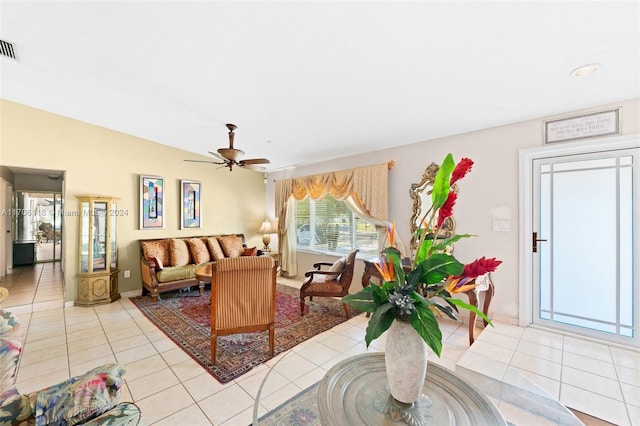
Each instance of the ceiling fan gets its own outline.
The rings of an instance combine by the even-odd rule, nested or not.
[[[201,162],[221,165],[228,168],[231,172],[234,166],[245,168],[258,171],[264,171],[265,167],[260,166],[260,164],[270,164],[269,160],[265,158],[258,158],[241,160],[241,158],[244,154],[244,151],[234,148],[234,130],[238,127],[233,124],[226,124],[226,126],[229,130],[229,148],[220,148],[215,152],[210,151],[208,152],[221,161],[188,160],[183,160],[190,162]]]

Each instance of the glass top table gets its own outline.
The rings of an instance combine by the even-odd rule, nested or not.
[[[376,352],[357,355],[339,362],[326,373],[317,386],[317,401],[320,423],[324,425],[401,425],[405,424],[414,425],[424,424],[433,425],[504,425],[508,424],[500,412],[487,396],[460,376],[434,363],[429,363],[423,389],[423,396],[428,402],[427,406],[422,405],[418,415],[398,419],[396,412],[382,409],[391,401],[386,387],[387,383],[383,352]],[[260,424],[256,409],[254,413],[254,425]],[[259,404],[260,394],[257,395],[256,406]],[[263,385],[269,378],[268,374],[263,381]],[[272,368],[277,370],[277,363]]]

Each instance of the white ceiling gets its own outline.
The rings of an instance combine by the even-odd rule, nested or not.
[[[0,58],[0,97],[203,155],[228,144],[226,122],[237,124],[235,147],[246,151],[246,158],[268,157],[271,170],[446,136],[640,97],[640,10],[638,1],[539,2],[431,1],[342,2],[84,1],[0,1],[0,38],[15,44],[19,60]],[[571,69],[594,61],[603,65],[599,74],[581,79],[569,77]]]

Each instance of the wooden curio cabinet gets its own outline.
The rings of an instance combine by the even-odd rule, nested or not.
[[[83,306],[91,306],[110,303],[120,298],[118,288],[117,249],[117,199],[112,197],[92,196],[78,196],[79,206],[79,231],[78,254],[77,295],[74,305]]]

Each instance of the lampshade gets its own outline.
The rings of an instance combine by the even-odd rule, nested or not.
[[[277,225],[273,224],[275,223],[269,220],[265,220],[262,224],[259,230],[260,233],[265,234],[272,234],[277,232]]]
[[[259,230],[259,232],[263,234],[262,240],[264,245],[263,251],[271,251],[269,246],[271,239],[270,234],[273,234],[277,232],[277,226],[274,221],[271,221],[267,219],[262,224]]]

